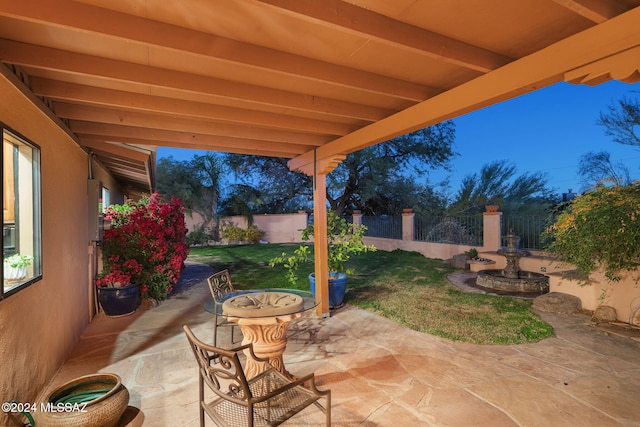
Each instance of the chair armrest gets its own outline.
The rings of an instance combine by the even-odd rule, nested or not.
[[[238,347],[237,348],[237,349],[241,349],[243,350],[248,348],[249,350],[250,355],[252,359],[258,362],[269,362],[269,358],[266,358],[258,357],[254,352],[252,343],[251,343]]]
[[[331,391],[332,390],[323,390],[325,391],[320,390],[316,387],[315,380],[315,375],[312,373],[302,378],[304,378],[311,377],[308,379],[309,383],[309,389],[313,391],[315,394],[324,395],[330,395]]]

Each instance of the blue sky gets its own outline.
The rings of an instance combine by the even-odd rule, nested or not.
[[[627,84],[613,81],[593,87],[563,83],[548,87],[454,119],[456,126],[456,138],[453,148],[459,155],[452,160],[452,172],[434,171],[429,174],[429,181],[433,184],[449,177],[451,193],[456,193],[464,176],[480,171],[481,166],[496,160],[507,160],[516,166],[518,174],[529,172],[542,172],[546,174],[550,186],[560,194],[571,188],[575,193],[580,190],[577,168],[580,156],[591,151],[609,151],[614,162],[622,161],[629,169],[633,178],[640,179],[640,147],[617,144],[604,134],[604,128],[597,125],[598,115],[622,97],[640,98],[640,84]],[[157,154],[159,158],[171,155],[178,160],[188,160],[204,151],[159,147]]]

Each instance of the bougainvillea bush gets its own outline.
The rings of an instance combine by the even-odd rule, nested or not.
[[[104,217],[112,222],[111,229],[105,230],[101,244],[103,263],[103,271],[96,280],[97,286],[123,286],[133,283],[140,284],[141,296],[158,300],[165,299],[179,279],[189,248],[186,238],[187,230],[184,219],[184,210],[180,200],[172,198],[170,202],[155,193],[138,201],[129,201],[123,205],[114,205],[108,208]]]
[[[620,280],[622,274],[626,272],[637,273],[640,262],[640,184],[635,183],[627,186],[600,186],[574,199],[566,210],[559,215],[555,223],[548,231],[546,237],[552,242],[546,247],[549,252],[572,264],[585,273],[590,273],[601,267],[608,279],[614,281]]]

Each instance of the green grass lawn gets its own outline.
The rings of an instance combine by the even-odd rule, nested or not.
[[[553,335],[553,329],[530,310],[532,301],[509,297],[462,293],[447,281],[446,275],[457,270],[441,260],[429,259],[418,253],[399,251],[389,252],[379,251],[362,254],[352,259],[349,264],[356,272],[350,275],[344,302],[374,312],[415,330],[457,341],[481,344],[514,344],[535,342]],[[297,245],[267,244],[259,245],[224,246],[191,248],[188,260],[210,264],[215,270],[229,269],[235,286],[239,289],[262,288],[287,288],[292,286],[285,280],[285,270],[282,266],[270,267],[269,260],[283,252],[292,252]],[[306,276],[314,270],[310,263],[299,270],[300,279],[296,289],[309,290],[309,285]]]

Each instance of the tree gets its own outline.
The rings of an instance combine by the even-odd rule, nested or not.
[[[622,144],[636,146],[640,147],[640,135],[636,132],[640,127],[640,102],[636,99],[624,98],[615,104],[609,106],[606,113],[601,113],[597,123],[605,128],[605,134],[613,137],[614,142]]]
[[[387,215],[396,215],[405,208],[412,208],[417,215],[440,215],[444,214],[447,203],[447,198],[445,194],[434,186],[430,185],[428,181],[424,184],[417,183],[413,177],[395,176],[388,180],[377,185],[374,192],[367,199],[363,200],[359,208],[364,214]]]
[[[293,212],[308,207],[312,196],[312,182],[310,177],[302,173],[289,170],[286,159],[282,158],[235,154],[228,154],[225,161],[242,182],[243,188],[235,188],[234,197],[246,197],[247,204],[254,213],[278,213]]]
[[[504,160],[491,162],[482,166],[480,172],[468,175],[463,180],[460,188],[453,202],[448,208],[448,212],[453,215],[469,215],[478,214],[484,211],[484,207],[488,204],[496,204],[501,206],[503,212],[516,213],[539,213],[546,212],[557,202],[556,197],[551,190],[547,188],[547,179],[542,173],[526,173],[516,177],[516,166],[508,163]]]
[[[196,174],[195,174],[189,161],[177,161],[171,156],[159,159],[156,166],[156,184],[157,190],[163,197],[168,198],[172,196],[182,200],[186,209],[190,211],[193,210],[193,201],[198,197],[200,184]]]
[[[205,155],[199,156],[195,156],[191,161],[191,167],[201,185],[200,192],[200,199],[195,204],[199,207],[200,211],[203,216],[205,224],[213,221],[214,229],[218,229],[216,221],[221,187],[221,176],[223,172],[223,164],[219,157],[212,153],[206,153]]]
[[[220,201],[219,208],[220,215],[225,216],[240,215],[245,217],[249,226],[253,225],[253,216],[254,212],[257,213],[256,207],[262,206],[262,199],[259,190],[249,185],[241,184],[235,184],[231,186],[231,190],[227,193],[226,197]]]
[[[217,230],[217,212],[220,195],[221,179],[224,169],[223,164],[218,156],[210,152],[201,156],[195,156],[189,161],[177,161],[171,157],[159,159],[156,169],[157,176],[156,183],[158,192],[165,197],[173,196],[181,199],[186,209],[197,213],[202,216],[204,224],[213,223],[213,230]]]
[[[580,176],[583,190],[587,190],[596,186],[603,185],[627,185],[632,182],[629,169],[621,162],[614,163],[611,159],[610,153],[603,151],[598,152],[590,152],[585,154],[580,157],[578,168],[578,175]]]
[[[455,126],[453,122],[448,121],[404,135],[350,154],[328,177],[327,199],[332,209],[339,215],[349,209],[367,209],[367,203],[374,205],[373,200],[378,199],[377,204],[382,205],[385,194],[382,190],[390,182],[403,183],[403,179],[410,175],[409,171],[424,173],[429,169],[441,167],[448,168],[450,158],[454,155],[452,147],[455,137]]]
[[[388,141],[350,154],[327,178],[327,198],[332,210],[339,215],[349,210],[358,209],[368,212],[398,214],[403,207],[409,207],[412,200],[407,196],[422,193],[436,197],[438,192],[428,187],[415,184],[409,176],[411,172],[420,173],[439,167],[448,167],[448,161],[453,155],[452,146],[455,136],[455,125],[451,122],[444,122]],[[245,184],[253,186],[260,197],[260,203],[255,205],[256,212],[261,208],[266,213],[278,213],[309,207],[312,199],[312,178],[298,172],[291,172],[288,168],[286,159],[243,155],[228,155],[228,163],[235,172],[244,176]],[[442,200],[438,199],[437,204],[441,204]]]

